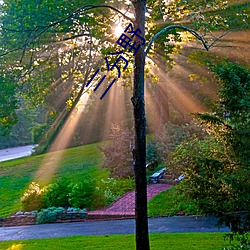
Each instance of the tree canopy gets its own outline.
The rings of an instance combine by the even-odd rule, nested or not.
[[[77,96],[81,95],[86,84],[96,68],[102,65],[103,70],[105,66],[103,59],[106,55],[113,63],[115,58],[108,56],[109,52],[117,51],[116,39],[113,34],[116,25],[121,25],[125,28],[129,22],[134,22],[134,7],[130,1],[94,1],[86,1],[83,6],[81,1],[40,1],[21,1],[5,0],[1,5],[1,20],[0,63],[1,67],[11,70],[15,69],[13,88],[19,91],[20,95],[37,106],[45,102],[55,104],[52,100],[60,99],[59,110],[63,110],[79,100]],[[205,39],[206,35],[212,30],[227,30],[234,27],[232,21],[236,19],[238,23],[238,28],[244,28],[248,22],[247,3],[239,4],[231,0],[228,5],[227,1],[167,1],[160,1],[147,1],[146,30],[145,36],[147,45],[152,37],[164,28],[170,25],[183,25],[201,32],[201,34],[208,45],[210,41]],[[171,56],[177,45],[171,41],[180,41],[184,38],[178,29],[171,29],[155,40],[154,45],[149,52],[150,57],[160,55],[170,65],[173,58]],[[132,66],[131,65],[126,73],[130,74]],[[134,59],[127,53],[130,62]],[[124,75],[125,77],[127,84],[129,79]],[[238,16],[242,17],[240,23]]]

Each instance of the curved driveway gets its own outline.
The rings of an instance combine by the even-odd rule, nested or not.
[[[89,236],[92,235],[100,235],[123,234],[135,234],[135,219],[129,219],[127,220],[117,220],[101,221],[87,222],[67,223],[26,226],[10,227],[4,227],[0,228],[0,241],[32,239],[41,238],[51,238],[72,236],[81,235]],[[149,229],[150,233],[185,232],[227,232],[229,231],[227,227],[221,227],[219,230],[215,225],[217,221],[213,218],[207,218],[191,216],[186,216],[180,217],[153,218],[149,218]]]
[[[27,146],[22,146],[13,148],[1,149],[0,150],[0,162],[10,160],[24,157],[29,156],[32,154],[33,150],[36,146],[37,145],[29,145]]]

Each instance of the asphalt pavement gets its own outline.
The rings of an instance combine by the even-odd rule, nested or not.
[[[26,146],[15,147],[13,148],[0,149],[0,162],[10,160],[19,158],[23,157],[30,156],[33,151],[33,149],[37,146],[35,145],[28,145]]]
[[[80,235],[89,236],[103,235],[122,234],[135,234],[135,219],[127,219],[125,220],[113,220],[105,221],[83,222],[69,223],[47,224],[27,226],[9,227],[4,227],[0,228],[0,241],[17,240],[31,239],[64,237]],[[230,230],[226,227],[217,228],[216,224],[216,219],[211,217],[206,218],[193,216],[173,216],[175,217],[153,218],[149,218],[149,233],[165,233],[176,232],[180,233],[187,232],[227,232]]]

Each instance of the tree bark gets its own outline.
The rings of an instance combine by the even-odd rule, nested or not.
[[[132,101],[133,105],[134,113],[135,141],[135,146],[133,150],[134,167],[135,181],[135,201],[136,231],[136,250],[149,250],[148,222],[147,213],[147,192],[146,169],[146,121],[145,112],[144,89],[144,77],[145,57],[144,46],[141,46],[135,55],[134,66],[134,84]],[[139,28],[142,32],[140,35],[145,38],[145,22],[146,0],[138,0],[133,2],[135,9],[135,25],[134,29]],[[140,44],[141,40],[136,37],[136,41]]]

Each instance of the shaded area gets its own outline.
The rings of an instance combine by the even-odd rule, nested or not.
[[[59,224],[52,224],[28,226],[0,228],[0,241],[28,239],[50,238],[63,237],[78,235],[84,235],[88,236],[93,235],[127,234],[134,234],[135,222],[132,218],[128,220],[116,220],[92,222],[67,223]],[[212,217],[207,218],[191,216],[189,217],[185,216],[183,217],[152,218],[149,219],[149,229],[150,233],[177,232],[227,232],[229,231],[227,227],[221,227],[219,230],[215,225],[217,221]]]

